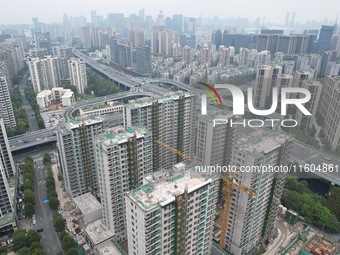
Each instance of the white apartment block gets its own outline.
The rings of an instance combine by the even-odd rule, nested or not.
[[[72,85],[76,86],[78,94],[84,94],[87,83],[86,66],[85,61],[76,58],[72,58],[68,60],[69,71],[70,75],[70,79],[71,85]]]
[[[75,101],[74,92],[70,89],[65,89],[61,87],[56,87],[58,88],[54,88],[51,90],[44,90],[39,92],[36,97],[37,103],[41,109],[44,109],[50,107],[53,102],[59,103],[61,102],[63,107],[64,106],[72,106]]]
[[[48,90],[58,86],[60,81],[59,79],[58,70],[58,61],[57,57],[46,56],[45,58],[32,58],[28,60],[28,62],[30,73],[30,77],[33,84],[34,91],[37,93],[43,90]]]
[[[201,163],[205,166],[228,165],[230,161],[231,152],[234,139],[234,129],[230,127],[227,123],[220,124],[214,126],[213,119],[220,119],[224,120],[232,117],[232,115],[199,115],[198,120],[196,140],[196,156],[197,162]]]
[[[169,171],[164,171],[156,172],[146,178],[144,185],[130,192],[125,196],[129,255],[168,254],[204,255],[210,253],[212,242],[212,235],[215,215],[215,206],[217,201],[219,186],[219,179],[214,175],[197,172],[193,169],[187,168],[184,163],[178,163]]]
[[[253,94],[254,107],[256,108],[269,109],[272,103],[271,101],[272,95],[272,88],[276,87],[278,77],[282,72],[282,67],[280,66],[273,66],[263,65],[258,67],[257,72],[256,78],[256,82]]]
[[[52,103],[52,94],[51,90],[42,90],[37,94],[36,99],[37,103],[41,109],[44,109],[50,107]]]
[[[98,136],[96,144],[96,151],[98,175],[98,181],[102,206],[102,217],[101,221],[104,228],[114,233],[114,239],[120,242],[126,240],[127,236],[126,229],[125,207],[124,194],[125,193],[142,185],[144,176],[152,173],[152,137],[151,132],[141,128],[134,127],[130,127],[126,129],[122,127],[115,127]]]
[[[15,166],[14,162],[10,148],[10,146],[7,135],[4,120],[0,118],[0,159],[2,163],[3,170],[6,176],[9,177],[13,176],[15,173]]]
[[[321,97],[320,111],[323,117],[325,122],[324,126],[324,130],[326,141],[331,145],[332,149],[340,149],[340,106],[339,102],[340,94],[340,76],[327,76],[323,85],[323,89]]]
[[[0,69],[0,118],[2,118],[3,119],[6,126],[6,127],[11,128],[15,128],[16,126],[16,122],[9,91],[7,80],[4,74],[3,75]],[[2,64],[1,62],[0,65]]]
[[[4,221],[8,221],[8,215],[11,214],[14,216],[13,213],[13,209],[12,200],[8,183],[6,175],[6,173],[3,167],[4,163],[0,157],[0,191],[1,189],[0,198],[0,228],[6,227],[3,225],[7,225],[7,223],[9,223]],[[13,217],[11,217],[11,218],[15,218]]]
[[[225,241],[225,249],[232,254],[237,255],[247,254],[263,240],[271,237],[272,231],[275,227],[276,218],[283,190],[286,175],[283,171],[277,172],[265,172],[261,170],[250,172],[239,172],[234,175],[235,182],[256,192],[254,197],[251,200],[246,193],[235,188],[233,188],[227,223],[227,229]],[[286,136],[283,132],[247,128],[247,135],[242,134],[238,137],[237,142],[232,155],[231,165],[241,169],[241,167],[268,166],[287,165],[291,145],[290,138]]]
[[[304,80],[302,87],[308,90],[311,94],[311,98],[308,102],[304,103],[304,107],[312,114],[311,116],[305,115],[303,114],[301,110],[298,109],[296,114],[296,118],[295,119],[300,127],[305,128],[311,129],[313,126],[313,119],[315,119],[320,100],[323,85],[318,81],[306,80],[305,82]]]
[[[59,128],[57,134],[57,142],[60,158],[60,164],[63,175],[66,191],[72,198],[89,192],[96,196],[99,196],[98,181],[98,176],[96,168],[95,140],[97,135],[102,134],[104,127],[103,119],[96,117],[86,117],[79,120],[72,120]]]
[[[157,171],[161,168],[169,169],[175,164],[183,160],[181,157],[164,147],[155,142],[158,140],[188,155],[192,155],[192,138],[193,134],[192,129],[194,105],[194,96],[185,92],[179,91],[175,93],[170,93],[158,98],[144,98],[136,100],[131,100],[128,105],[124,105],[124,109],[123,113],[124,117],[124,127],[136,126],[143,127],[152,132],[154,138],[153,143],[153,154],[154,158],[153,163],[153,171]]]

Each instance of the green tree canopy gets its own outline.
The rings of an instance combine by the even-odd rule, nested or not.
[[[13,241],[13,251],[17,252],[18,251],[24,247],[27,247],[28,245],[28,241],[26,235],[26,230],[22,229],[18,229],[14,231],[12,239]]]
[[[33,191],[29,189],[25,189],[24,194],[25,203],[28,203],[35,204],[35,197],[33,192],[31,192]]]
[[[76,243],[75,242],[73,238],[71,236],[67,235],[68,236],[64,236],[61,243],[62,247],[64,251],[67,251],[72,248],[75,248]]]
[[[72,248],[68,250],[67,249],[66,255],[78,255],[77,249],[76,248]]]
[[[331,211],[336,217],[339,221],[340,219],[340,187],[334,186],[333,186],[330,191],[330,194],[328,198],[327,203],[328,207]]]
[[[57,210],[59,206],[60,202],[59,204],[59,201],[57,197],[51,197],[49,201],[49,205],[52,210]]]
[[[36,231],[34,230],[29,230],[27,233],[27,237],[29,244],[38,243],[40,242],[41,238],[40,234]]]
[[[32,217],[35,213],[35,208],[33,204],[31,203],[25,203],[25,215],[28,217]]]

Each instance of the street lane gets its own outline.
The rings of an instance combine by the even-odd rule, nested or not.
[[[42,238],[41,239],[41,244],[47,254],[52,255],[57,255],[58,252],[62,251],[61,245],[57,234],[54,229],[53,223],[52,212],[49,207],[48,203],[42,202],[47,199],[47,192],[45,180],[45,170],[41,159],[39,159],[34,161],[35,171],[35,198],[36,204],[35,208],[36,222],[35,228],[38,229],[42,228],[43,232],[40,233]]]

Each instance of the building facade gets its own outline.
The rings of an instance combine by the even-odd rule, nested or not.
[[[102,133],[105,125],[103,119],[96,117],[86,117],[79,120],[72,120],[58,129],[57,135],[57,139],[60,161],[60,165],[62,170],[66,191],[72,198],[89,192],[98,197],[99,193],[98,184],[98,175],[96,167],[96,163],[95,142],[96,136]]]
[[[311,94],[311,98],[308,102],[304,103],[304,107],[313,115],[309,116],[305,115],[299,110],[297,111],[295,119],[300,127],[305,128],[311,129],[313,126],[313,121],[316,115],[320,100],[323,85],[319,81],[315,81],[307,80],[303,82],[303,86],[302,87],[308,90]]]
[[[246,193],[235,188],[232,189],[232,197],[228,214],[227,229],[224,248],[229,252],[235,255],[247,254],[263,240],[267,240],[272,238],[272,232],[275,227],[276,218],[284,185],[286,175],[283,171],[277,172],[265,172],[260,169],[253,171],[236,173],[233,177],[235,182],[254,191],[255,195],[251,198]],[[235,166],[239,169],[248,167],[253,169],[257,166],[284,166],[288,164],[288,158],[291,145],[291,141],[283,132],[254,129],[246,134],[240,134],[232,155],[231,165]]]
[[[153,170],[156,171],[162,168],[170,168],[175,164],[181,161],[181,157],[156,142],[159,141],[176,149],[188,155],[192,155],[192,128],[194,105],[194,95],[179,91],[175,93],[170,93],[162,97],[156,98],[146,98],[130,101],[130,103],[124,106],[123,114],[124,116],[124,126],[129,127],[134,126],[143,127],[152,132],[153,136]]]
[[[325,139],[330,145],[332,149],[340,149],[340,112],[339,107],[340,107],[339,103],[340,91],[340,76],[327,76],[324,81],[322,95],[321,94],[320,112],[323,117],[325,122],[324,127]]]
[[[128,243],[129,254],[136,254],[140,255],[153,254],[183,254],[194,255],[205,254],[211,250],[215,208],[218,195],[219,180],[216,176],[208,174],[198,173],[194,169],[186,168],[185,164],[179,163],[169,171],[158,172],[146,178],[144,185],[128,193],[125,197],[126,202]]]
[[[105,134],[97,136],[96,149],[97,165],[98,171],[100,194],[102,206],[102,225],[115,233],[115,240],[119,241],[123,241],[127,239],[126,226],[126,220],[124,195],[125,193],[142,185],[144,176],[152,173],[152,139],[151,132],[141,128],[131,127],[126,129],[122,127],[117,127],[112,129],[106,130]]]
[[[60,82],[58,72],[58,61],[57,57],[54,57],[48,56],[44,58],[29,58],[28,62],[30,73],[31,80],[33,84],[34,91],[37,93],[43,90],[48,90],[58,86]]]
[[[10,147],[6,131],[4,120],[0,118],[0,157],[2,164],[2,169],[6,177],[10,177],[14,175],[15,173],[15,166]]]
[[[1,67],[5,64],[2,62],[0,62],[0,118],[2,118],[3,119],[6,126],[6,127],[11,128],[15,128],[16,126],[16,122],[13,109],[10,95],[9,91],[9,87],[7,81],[6,75],[3,73]]]
[[[68,60],[69,71],[70,75],[70,84],[76,86],[78,94],[83,94],[85,93],[85,89],[87,86],[87,81],[86,66],[85,61],[80,60],[80,59],[73,58]]]

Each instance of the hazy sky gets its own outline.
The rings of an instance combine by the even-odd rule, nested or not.
[[[31,17],[38,17],[40,22],[62,22],[62,14],[66,13],[70,16],[78,16],[83,15],[87,17],[87,21],[90,21],[90,10],[96,10],[98,15],[105,15],[111,12],[120,12],[126,14],[137,13],[140,9],[145,8],[145,14],[155,17],[161,9],[165,16],[173,16],[171,14],[182,13],[186,16],[198,17],[200,15],[207,17],[217,15],[221,18],[230,17],[246,17],[253,20],[258,17],[278,23],[284,23],[285,17],[287,11],[296,11],[296,21],[315,20],[323,21],[324,19],[335,20],[336,16],[340,10],[340,0],[257,0],[173,0],[168,1],[162,0],[97,0],[93,1],[87,0],[1,0],[0,9],[0,24],[27,23],[31,24]]]

